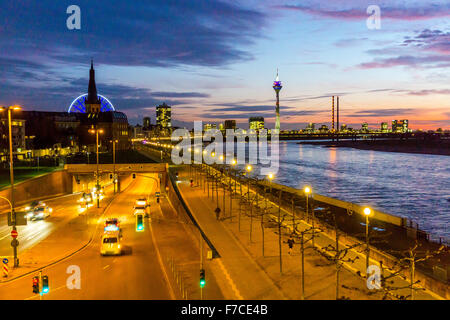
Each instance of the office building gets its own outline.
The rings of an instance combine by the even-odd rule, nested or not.
[[[157,106],[156,107],[156,123],[160,130],[161,129],[166,130],[170,130],[172,126],[171,123],[171,106],[169,106],[165,103],[162,104]]]
[[[409,131],[408,126],[408,120],[392,120],[392,132],[395,133],[405,133]]]
[[[249,120],[249,129],[252,130],[257,130],[255,131],[263,130],[264,128],[264,118],[259,116],[257,117],[250,117]]]
[[[231,129],[235,130],[236,128],[236,120],[225,120],[224,125],[225,125],[225,129]]]

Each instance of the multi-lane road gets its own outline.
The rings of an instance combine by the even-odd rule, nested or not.
[[[143,196],[153,195],[157,187],[155,180],[137,177],[122,193],[115,196],[102,215],[90,221],[96,225],[93,238],[89,244],[77,253],[53,265],[43,269],[43,274],[49,276],[50,292],[41,298],[45,299],[174,299],[175,295],[158,246],[150,220],[145,218],[145,228],[143,232],[136,232],[133,211],[133,206],[136,199]],[[85,221],[73,217],[78,216],[77,210],[76,197],[66,197],[47,202],[54,208],[54,214],[45,221],[31,222],[27,227],[19,227],[19,234],[23,251],[32,246],[34,251],[39,252],[39,241],[45,237],[55,237],[51,233],[60,228],[69,236],[72,228],[82,228]],[[121,256],[104,257],[100,255],[100,244],[104,221],[108,217],[115,217],[120,219],[123,236],[122,242],[123,252]],[[0,299],[40,299],[39,295],[33,294],[31,289],[32,277],[39,274],[36,272],[11,281],[0,284]],[[10,242],[9,229],[3,227],[0,231],[4,241]],[[152,200],[151,214],[165,215]],[[80,270],[80,289],[71,285],[76,284],[74,270]],[[5,243],[1,242],[1,250],[12,250]],[[82,242],[80,238],[80,247]]]

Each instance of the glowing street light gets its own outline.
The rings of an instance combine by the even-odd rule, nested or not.
[[[365,207],[363,211],[364,214],[366,218],[366,224],[365,222],[366,228],[366,273],[367,275],[367,270],[369,266],[369,216],[371,215],[372,211],[369,207]]]
[[[12,120],[11,111],[17,111],[21,110],[21,107],[17,105],[6,107],[0,107],[0,111],[8,111],[8,117],[9,139],[10,163],[10,172],[11,194],[11,218],[13,225],[12,227],[15,232],[16,230],[16,214],[14,210],[14,183],[13,162],[13,158],[12,135]],[[14,261],[14,267],[18,267],[17,249],[17,245],[13,245]]]
[[[306,212],[308,220],[309,222],[309,206],[308,204],[309,196],[312,192],[312,191],[311,187],[307,186],[305,186],[304,190],[306,197]],[[313,207],[311,211],[312,213],[312,244],[314,249],[314,245],[315,241],[314,238],[315,226],[314,227],[315,220],[314,213],[314,209]]]
[[[118,141],[117,139],[114,139],[109,141],[112,142],[113,146],[113,188],[114,186],[113,191],[115,195],[116,192],[116,182],[117,182],[115,170],[115,146]]]
[[[104,131],[103,129],[90,128],[89,133],[97,135],[96,136],[96,144],[97,162],[97,170],[96,168],[97,174],[96,173],[97,179],[96,177],[97,181],[96,187],[97,193],[97,208],[99,208],[99,204],[100,198],[99,194],[100,190],[99,179],[99,150],[98,145],[99,147],[98,137],[99,133],[103,135]]]

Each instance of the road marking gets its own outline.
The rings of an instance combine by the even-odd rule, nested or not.
[[[66,287],[66,285],[62,285],[64,286],[61,286],[57,288],[53,289],[49,291],[49,295],[51,293],[53,293],[58,290]],[[23,299],[25,300],[29,300],[34,299],[39,297],[39,296],[37,293],[36,295]]]
[[[223,272],[225,276],[225,277],[228,281],[237,298],[237,300],[244,300],[244,299],[237,288],[236,285],[229,274],[227,270],[223,264],[220,258],[218,259],[216,259],[216,260]]]
[[[111,266],[109,265],[105,265],[107,266],[103,267],[103,270],[107,269],[107,268]]]

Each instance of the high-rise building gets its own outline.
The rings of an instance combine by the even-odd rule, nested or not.
[[[252,130],[257,130],[257,131],[265,129],[264,128],[264,117],[257,116],[259,117],[250,117],[249,120],[249,129]]]
[[[235,130],[236,128],[236,120],[225,120],[224,125],[225,123],[225,129],[231,129]]]
[[[347,125],[346,124],[342,124],[340,127],[340,131],[343,132],[347,132],[348,130]]]
[[[25,130],[26,120],[18,119],[14,119],[11,121],[11,125],[12,135],[11,133],[13,151],[15,151],[26,148],[26,132]],[[9,133],[8,120],[5,118],[0,119],[0,148],[2,152],[9,152],[8,145],[9,147]]]
[[[144,117],[143,120],[143,129],[145,130],[150,128],[151,126],[151,121],[150,117]]]
[[[315,123],[309,123],[305,129],[305,132],[309,134],[316,132],[315,131]]]
[[[327,125],[323,125],[319,128],[319,132],[322,133],[328,133],[329,131],[329,129]]]
[[[381,125],[381,132],[383,133],[387,133],[389,132],[388,127],[388,123],[386,122],[382,122]]]
[[[205,131],[213,129],[217,129],[217,125],[214,123],[205,123],[203,126],[203,130]]]
[[[277,74],[276,79],[273,84],[273,89],[275,90],[276,94],[276,119],[275,128],[277,132],[280,132],[280,112],[279,107],[280,109],[279,102],[279,92],[280,92],[282,88],[282,84],[280,80],[279,81],[278,71],[277,69]]]
[[[156,106],[156,123],[160,130],[161,129],[171,129],[171,106],[168,105],[164,102],[163,104]]]
[[[409,131],[408,126],[408,120],[404,119],[406,120],[392,120],[392,132],[395,133],[405,133]]]
[[[365,123],[362,123],[361,128],[361,132],[367,132],[369,131],[368,127],[368,123],[367,122],[363,122]]]

